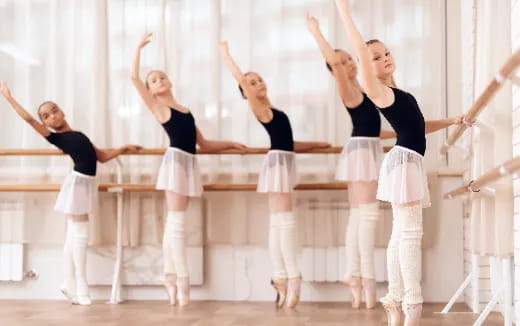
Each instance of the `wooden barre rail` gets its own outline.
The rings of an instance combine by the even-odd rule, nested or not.
[[[0,149],[0,156],[42,156],[65,155],[61,150],[57,149]],[[267,148],[250,148],[246,150],[236,150],[214,151],[197,151],[197,154],[206,155],[252,155],[265,154],[270,150]],[[308,151],[299,151],[295,153],[308,154],[336,154],[341,153],[343,147],[331,147],[324,149],[316,149]],[[125,155],[163,155],[166,149],[167,148],[147,148],[138,153],[128,154],[122,154]],[[392,148],[388,146],[385,146],[383,151],[387,152]]]
[[[499,71],[498,75],[488,85],[465,115],[465,120],[468,122],[474,122],[478,116],[491,100],[496,93],[502,86],[504,84],[504,80],[510,77],[511,75],[520,64],[520,49],[518,49],[505,63]],[[460,124],[447,139],[446,144],[441,151],[446,151],[448,147],[453,145],[462,135],[468,128],[468,124]]]
[[[495,168],[492,169],[485,173],[477,179],[467,184],[445,194],[443,198],[449,199],[462,194],[472,191],[478,192],[481,188],[494,181],[495,181],[504,176],[512,174],[520,169],[520,157],[516,157],[510,160],[509,160]]]
[[[0,192],[59,192],[61,185],[59,184],[4,184],[0,186]],[[120,189],[126,192],[152,192],[163,191],[155,189],[155,184],[102,184],[98,186],[100,192],[107,192]],[[256,191],[257,184],[207,184],[203,186],[204,191]],[[297,184],[294,189],[297,190],[347,190],[347,183],[343,182],[331,182],[329,183],[319,183]]]

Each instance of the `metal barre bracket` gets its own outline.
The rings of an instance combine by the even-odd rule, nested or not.
[[[463,118],[463,122],[468,128],[472,128],[475,124],[477,121],[477,119],[472,119],[471,121],[466,119],[466,117]]]
[[[482,191],[479,189],[476,190],[472,188],[472,184],[474,183],[474,180],[471,180],[469,183],[467,188],[472,192],[476,193]]]

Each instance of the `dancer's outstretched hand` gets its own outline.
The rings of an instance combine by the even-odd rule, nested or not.
[[[309,32],[313,33],[319,31],[319,21],[313,16],[309,13],[307,12],[306,20],[307,24],[307,29],[308,27]]]
[[[451,124],[455,125],[459,125],[464,123],[465,116],[464,114],[459,116],[458,116],[454,118],[453,119],[453,123]]]
[[[148,33],[148,32],[144,34],[139,44],[138,43],[138,48],[140,49],[144,48],[147,44],[151,42],[151,39],[152,33]]]
[[[232,144],[231,144],[233,149],[242,150],[247,150],[248,147],[245,145],[240,143],[232,142]]]
[[[6,81],[0,81],[0,91],[3,96],[7,98],[11,97],[11,94]]]
[[[333,146],[329,143],[325,142],[316,142],[315,148],[320,149],[324,149],[332,147]]]
[[[222,42],[218,42],[218,44],[219,50],[225,54],[227,54],[229,53],[229,49],[228,42],[226,41],[220,41]]]
[[[141,152],[143,149],[143,147],[139,145],[135,145],[131,144],[130,145],[126,145],[122,147],[122,150],[124,154],[133,154]]]

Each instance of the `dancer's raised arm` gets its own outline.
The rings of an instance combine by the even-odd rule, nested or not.
[[[349,79],[346,69],[347,62],[342,62],[342,59],[338,51],[335,51],[323,35],[320,29],[318,20],[307,12],[306,22],[307,20],[307,27],[309,31],[313,36],[326,62],[337,82],[338,91],[344,105],[348,107],[357,107],[362,101],[363,97],[361,89]],[[351,60],[350,56],[346,54],[347,57]]]
[[[231,56],[229,51],[229,47],[227,42],[219,42],[218,46],[221,54],[228,68],[238,83],[241,88],[243,92],[243,96],[247,99],[256,116],[259,117],[265,116],[265,109],[269,109],[269,107],[266,107],[266,103],[261,102],[256,96],[250,96],[254,93],[253,91],[253,87],[257,86],[258,82],[256,79],[252,78],[251,82],[248,81],[246,74],[243,74],[238,66],[234,60]]]
[[[21,106],[14,98],[11,94],[6,81],[0,81],[0,91],[4,97],[18,115],[30,125],[41,135],[44,137],[51,135],[49,129],[36,119]]]
[[[135,54],[132,69],[131,79],[135,87],[146,106],[154,115],[158,120],[162,120],[163,111],[161,106],[155,99],[149,90],[146,83],[141,80],[140,75],[140,61],[141,51],[147,44],[151,42],[150,38],[152,35],[152,33],[145,33],[143,37],[138,44]]]
[[[382,57],[377,57],[372,58],[370,54],[366,43],[353,21],[350,7],[347,0],[336,0],[337,7],[345,29],[348,38],[359,60],[362,77],[363,81],[362,85],[368,97],[377,105],[384,108],[390,106],[394,101],[394,96],[391,90],[378,80],[373,67],[372,60],[380,60]]]

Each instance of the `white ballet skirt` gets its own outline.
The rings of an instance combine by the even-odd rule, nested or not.
[[[291,151],[277,150],[270,150],[267,154],[264,160],[262,170],[260,174],[257,189],[258,192],[267,193],[271,192],[282,193],[292,192],[297,182],[297,175],[295,159],[295,153]]]
[[[73,171],[67,175],[62,185],[56,201],[54,209],[59,212],[62,212],[69,215],[83,215],[93,213],[94,210],[97,204],[98,186],[96,177],[80,173],[81,172]]]
[[[383,156],[383,152],[379,137],[351,137],[343,149],[338,162],[335,177],[336,180],[351,182],[352,181],[377,181]]]
[[[158,174],[156,186],[156,189],[171,191],[181,195],[192,197],[201,197],[203,190],[198,162],[195,154],[190,153],[174,147],[169,147],[165,152]]]
[[[385,157],[382,163],[379,178],[377,194],[377,199],[395,204],[403,204],[421,200],[423,207],[429,207],[431,204],[426,173],[423,164],[424,157],[420,154],[410,149],[396,145],[390,151]]]

